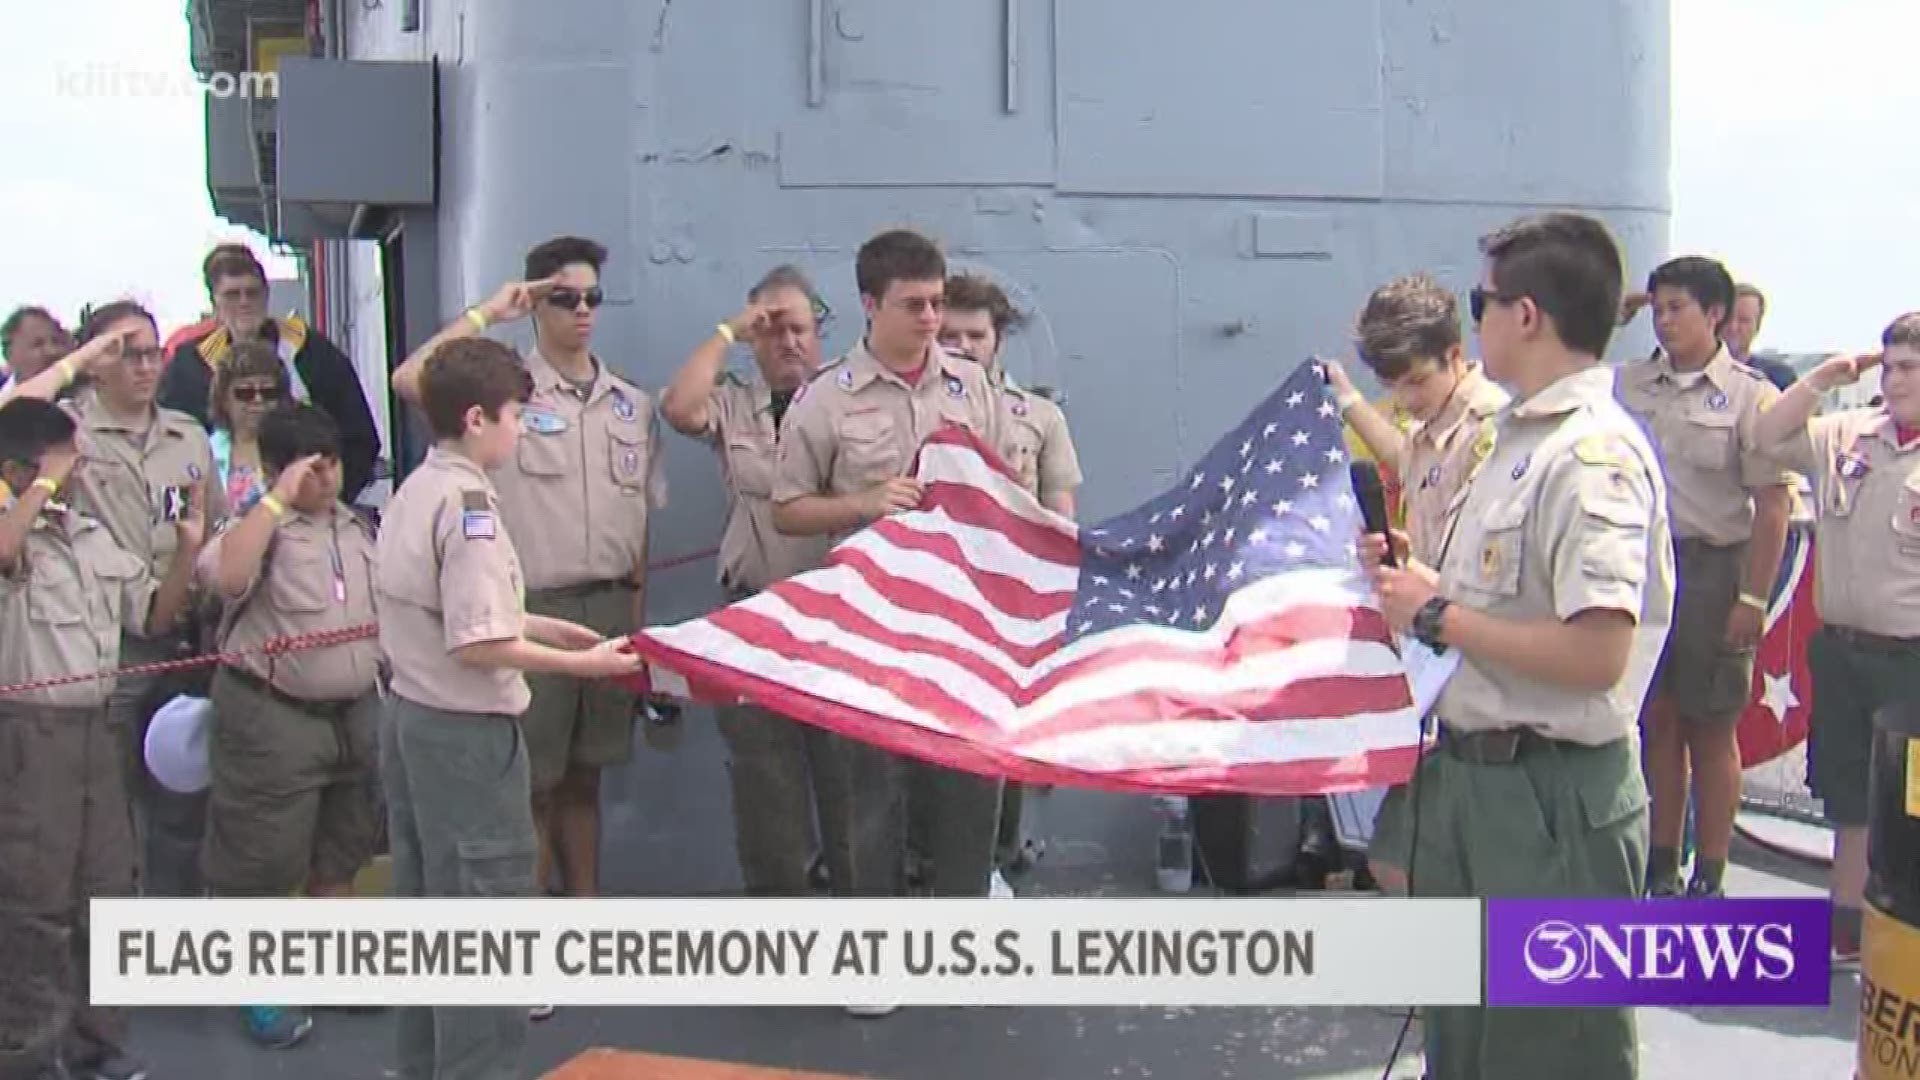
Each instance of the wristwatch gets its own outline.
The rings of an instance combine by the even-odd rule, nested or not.
[[[1452,602],[1444,597],[1436,596],[1431,598],[1416,612],[1411,625],[1413,636],[1424,645],[1437,652],[1444,651],[1447,646],[1441,639],[1443,615]]]

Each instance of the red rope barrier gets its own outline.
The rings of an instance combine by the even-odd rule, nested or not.
[[[377,624],[367,624],[275,638],[252,650],[204,654],[125,667],[114,670],[57,676],[21,683],[0,685],[0,697],[4,697],[104,679],[166,673],[221,663],[237,664],[247,655],[277,656],[292,652],[343,644],[377,637]],[[717,549],[706,549],[651,563],[647,568],[649,574],[696,562],[717,554]]]

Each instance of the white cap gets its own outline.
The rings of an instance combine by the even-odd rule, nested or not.
[[[160,708],[153,717],[146,733],[144,752],[148,772],[166,789],[181,794],[194,794],[206,789],[210,783],[209,740],[212,704],[205,698],[177,695]]]

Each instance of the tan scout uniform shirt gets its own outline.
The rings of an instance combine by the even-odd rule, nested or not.
[[[375,689],[380,645],[371,639],[297,650],[272,658],[252,652],[275,638],[351,628],[374,622],[373,575],[375,544],[373,531],[360,516],[341,503],[330,515],[315,517],[291,509],[277,525],[259,573],[230,610],[231,625],[224,634],[220,649],[248,653],[241,667],[286,694],[318,703],[356,699]],[[197,568],[204,581],[217,574],[225,532],[205,546]]]
[[[825,367],[800,390],[787,413],[778,452],[773,494],[776,504],[807,495],[842,496],[859,493],[887,480],[906,475],[923,441],[948,421],[968,425],[987,447],[1003,446],[995,393],[979,366],[969,359],[954,357],[935,345],[918,386],[910,387],[869,352],[863,340],[839,360]]]
[[[1670,625],[1675,575],[1663,483],[1656,455],[1635,422],[1612,398],[1612,371],[1598,367],[1563,379],[1510,409],[1498,422],[1494,450],[1457,501],[1440,569],[1440,594],[1486,614],[1514,620],[1567,619],[1587,609],[1620,609],[1636,616],[1634,643],[1625,675],[1609,692],[1589,693],[1548,685],[1492,663],[1464,661],[1441,695],[1436,712],[1449,726],[1466,731],[1530,727],[1549,737],[1595,746],[1632,733]]]
[[[400,487],[386,509],[377,541],[374,574],[380,645],[391,665],[391,691],[417,704],[442,711],[515,715],[523,713],[531,698],[524,675],[518,669],[467,665],[453,651],[471,644],[522,637],[525,622],[523,577],[516,550],[500,518],[499,501],[486,474],[472,460],[436,446]]]
[[[1479,463],[1494,450],[1493,418],[1507,405],[1509,395],[1474,366],[1463,377],[1450,400],[1435,417],[1407,432],[1404,452],[1394,466],[1401,480],[1406,519],[1413,557],[1428,566],[1436,566],[1447,525],[1447,512],[1459,491],[1467,485]]]
[[[778,438],[772,407],[772,389],[761,377],[747,381],[732,373],[722,373],[711,396],[706,429],[702,434],[719,457],[729,497],[728,517],[719,552],[719,578],[724,587],[754,591],[822,564],[829,546],[827,537],[792,537],[780,533],[773,527],[772,500]]]
[[[162,513],[168,488],[188,488],[205,478],[206,520],[210,531],[229,513],[225,489],[219,478],[208,437],[198,421],[184,413],[160,408],[146,431],[139,432],[111,416],[92,391],[66,403],[82,429],[81,447],[85,460],[74,485],[75,506],[104,525],[118,544],[144,561],[153,576],[164,576],[177,544],[177,531]]]
[[[507,533],[518,539],[528,587],[536,590],[612,581],[643,583],[649,510],[665,505],[666,495],[657,424],[650,397],[602,365],[584,400],[537,350],[524,359],[534,387],[523,412],[523,429],[514,458],[493,470],[492,480],[499,497]]]
[[[1783,464],[1811,478],[1818,515],[1816,525],[1816,602],[1822,622],[1889,637],[1920,638],[1920,446],[1897,447],[1893,421],[1882,407],[1849,410],[1817,418],[1778,449]]]
[[[1678,373],[1664,353],[1620,368],[1617,381],[1619,401],[1640,421],[1660,454],[1669,490],[1675,539],[1698,539],[1719,547],[1750,540],[1755,512],[1750,491],[1793,481],[1755,444],[1754,427],[1760,414],[1780,393],[1761,373],[1735,361],[1723,346],[1701,372]]]
[[[1002,414],[1003,456],[1024,487],[1038,498],[1074,490],[1082,484],[1083,478],[1065,416],[1058,404],[1039,394],[1019,386],[1002,371],[989,378],[997,389]]]
[[[114,670],[120,666],[122,633],[142,637],[158,583],[139,559],[119,546],[102,524],[79,513],[44,510],[28,531],[20,562],[12,574],[0,574],[0,684],[14,684],[53,676]],[[104,706],[116,682],[110,678],[11,695],[8,702],[47,706],[92,708]]]

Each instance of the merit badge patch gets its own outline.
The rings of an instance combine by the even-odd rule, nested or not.
[[[948,374],[945,378],[946,390],[952,398],[963,398],[965,394],[964,384],[958,377]]]
[[[1010,410],[1013,415],[1017,417],[1024,417],[1028,415],[1029,409],[1025,401],[1016,397],[1012,402],[1010,406]]]
[[[635,407],[622,391],[615,390],[613,396],[613,411],[618,418],[624,421],[632,421],[635,416]]]
[[[1841,455],[1837,462],[1837,471],[1842,478],[1851,480],[1858,479],[1865,476],[1869,470],[1867,462],[1859,456],[1850,453]]]
[[[623,471],[630,474],[638,472],[639,464],[639,456],[637,451],[629,449],[624,452],[622,458],[622,465]]]
[[[1714,412],[1723,411],[1728,407],[1729,399],[1724,392],[1716,391],[1707,400],[1707,407]]]
[[[1523,478],[1527,471],[1530,465],[1530,455],[1523,458],[1516,464],[1511,472],[1510,476],[1512,480],[1517,481]]]
[[[486,493],[482,491],[467,491],[462,493],[462,515],[463,537],[468,540],[491,540],[497,537],[496,517]]]
[[[1432,487],[1436,486],[1441,482],[1442,476],[1442,469],[1439,464],[1435,464],[1429,470],[1426,475],[1424,485],[1426,487]]]
[[[836,374],[836,383],[844,390],[851,390],[854,379],[854,375],[851,368],[843,368]]]

